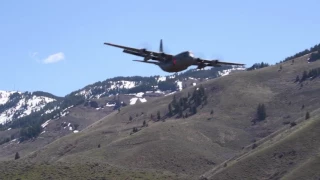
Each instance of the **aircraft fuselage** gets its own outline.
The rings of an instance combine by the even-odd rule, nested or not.
[[[170,72],[177,72],[182,71],[186,69],[190,66],[194,64],[195,60],[194,61],[194,57],[192,53],[188,51],[184,51],[186,52],[183,52],[172,57],[174,58],[165,62],[159,63],[158,65],[163,71]]]

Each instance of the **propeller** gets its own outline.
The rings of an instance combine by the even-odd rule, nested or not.
[[[143,61],[147,61],[151,59],[152,59],[152,54],[147,54],[146,51],[152,51],[152,47],[149,43],[143,42],[145,43],[141,43],[140,46],[137,47],[142,47],[140,50],[140,54],[143,54],[145,56],[143,60]]]

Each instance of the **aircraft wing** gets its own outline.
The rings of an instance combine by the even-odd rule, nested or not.
[[[246,64],[239,63],[229,62],[225,62],[217,60],[207,60],[198,58],[197,60],[197,64],[205,63],[207,67],[208,66],[213,66],[228,65],[237,65],[242,66]]]
[[[158,57],[160,55],[168,55],[168,54],[156,52],[154,51],[149,51],[142,48],[141,49],[129,47],[115,44],[109,43],[105,43],[103,44],[115,47],[124,49],[123,52],[130,54],[132,54],[138,56],[145,57],[146,55],[144,54],[152,54],[154,60],[159,60],[159,59],[155,57]]]

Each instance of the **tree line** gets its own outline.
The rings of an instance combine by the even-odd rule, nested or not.
[[[251,66],[252,67],[247,68],[247,71],[256,70],[254,69],[259,69],[270,66],[268,63],[260,62],[262,63],[256,63]]]
[[[180,97],[179,99],[174,95],[172,100],[168,105],[168,117],[171,117],[177,115],[178,118],[185,117],[189,117],[187,116],[193,115],[197,113],[197,108],[201,105],[203,106],[207,104],[207,96],[204,88],[201,84],[199,88],[195,88],[192,94],[188,93],[189,94],[185,97]],[[187,112],[185,111],[188,110]]]
[[[320,52],[319,51],[315,53],[313,53],[311,54],[309,58],[311,58],[307,61],[311,62],[315,62],[314,61],[320,60]]]
[[[283,62],[291,60],[295,58],[300,57],[304,55],[308,54],[312,52],[317,51],[319,52],[320,50],[320,43],[314,46],[309,49],[305,49],[304,51],[299,52],[292,56],[290,56],[284,59]],[[319,55],[314,55],[316,56],[320,55],[319,54],[320,53],[316,53]],[[313,60],[315,60],[314,58],[316,57],[313,57]]]
[[[305,70],[305,72],[304,70],[301,76],[301,79],[299,75],[296,76],[295,82],[300,82],[300,83],[308,79],[312,79],[311,80],[316,78],[320,76],[320,68],[316,68],[312,69],[308,71]]]

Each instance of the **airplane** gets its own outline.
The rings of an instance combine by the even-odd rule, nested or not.
[[[175,55],[169,54],[164,52],[163,49],[163,45],[162,40],[161,38],[160,43],[159,52],[149,51],[144,48],[139,49],[110,43],[104,43],[105,45],[114,46],[112,47],[122,48],[124,53],[142,57],[145,59],[141,60],[133,60],[133,61],[153,64],[158,65],[163,71],[171,73],[176,73],[184,70],[193,65],[197,66],[197,69],[202,69],[208,66],[219,67],[223,65],[231,65],[242,66],[246,64],[244,64],[227,62],[222,62],[218,60],[208,60],[195,57],[191,51],[185,51]],[[151,60],[156,60],[154,61],[149,61]]]

